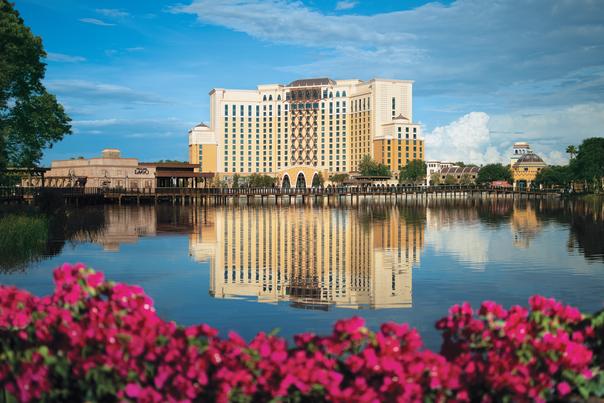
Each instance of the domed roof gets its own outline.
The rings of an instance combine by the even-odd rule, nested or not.
[[[536,154],[532,153],[528,153],[523,155],[517,160],[516,164],[529,163],[540,163],[545,164],[541,157],[540,157]]]

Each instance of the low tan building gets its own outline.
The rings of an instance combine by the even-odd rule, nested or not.
[[[440,183],[445,184],[457,184],[466,185],[475,184],[478,173],[481,168],[475,167],[464,167],[453,166],[447,167],[441,169],[439,173],[440,177]]]
[[[515,188],[529,188],[535,180],[538,174],[543,168],[547,167],[547,164],[536,154],[532,153],[528,153],[521,156],[512,167],[513,184]]]
[[[119,149],[104,149],[100,157],[87,159],[83,158],[52,161],[50,169],[42,176],[29,176],[21,182],[23,186],[38,186],[68,188],[72,187],[85,188],[105,188],[135,190],[146,192],[154,192],[156,188],[175,187],[185,187],[192,188],[207,185],[214,174],[195,172],[198,165],[179,162],[153,162],[141,163],[135,158],[122,158]]]
[[[122,158],[119,149],[104,149],[100,157],[87,159],[83,158],[52,161],[50,169],[45,175],[44,186],[49,187],[70,187],[103,188],[144,189],[155,189],[155,168],[151,166],[141,166],[136,158]],[[32,186],[40,186],[42,183],[31,183]]]

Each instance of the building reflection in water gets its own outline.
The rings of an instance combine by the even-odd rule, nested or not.
[[[511,227],[513,243],[514,247],[525,249],[530,246],[530,241],[536,237],[542,228],[541,222],[539,220],[534,209],[529,203],[523,208],[515,207],[511,219]]]
[[[200,224],[190,239],[190,253],[197,260],[209,260],[211,269],[210,280],[210,294],[217,298],[256,298],[259,302],[274,303],[287,300],[295,307],[307,309],[327,309],[333,305],[346,308],[393,308],[410,307],[412,303],[412,268],[418,263],[423,245],[424,227],[423,220],[407,220],[402,210],[392,207],[374,206],[370,209],[338,209],[302,207],[281,209],[245,207],[204,210],[196,221]]]

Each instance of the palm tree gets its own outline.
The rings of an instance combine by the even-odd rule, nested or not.
[[[569,145],[566,149],[566,153],[570,154],[570,158],[572,159],[577,153],[577,148],[573,145]]]

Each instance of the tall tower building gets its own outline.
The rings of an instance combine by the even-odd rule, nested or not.
[[[356,172],[363,155],[369,155],[379,162],[388,165],[395,174],[411,160],[424,158],[424,145],[420,126],[412,121],[412,81],[387,79],[357,80],[334,80],[326,78],[296,80],[286,85],[276,84],[260,85],[254,90],[229,90],[215,87],[210,93],[210,125],[198,125],[189,131],[189,162],[199,165],[201,171],[230,175],[237,173],[241,175],[257,173],[275,175],[281,184],[302,185],[310,186],[316,175],[321,174],[325,177],[337,173]]]

